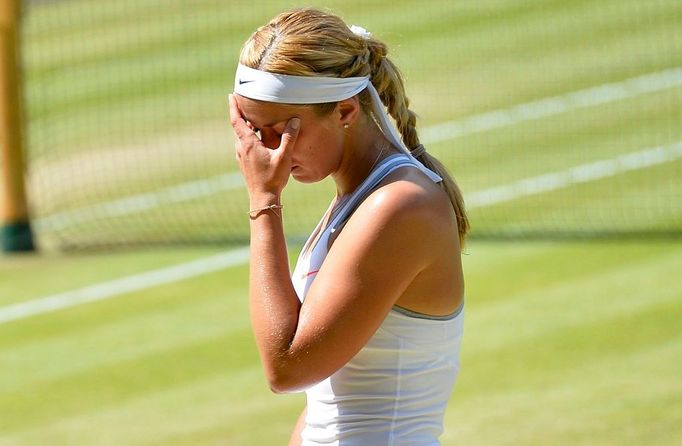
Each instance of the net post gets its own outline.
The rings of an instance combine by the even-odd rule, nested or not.
[[[25,188],[22,115],[19,41],[20,31],[21,0],[0,0],[0,249],[6,252],[31,251],[35,249],[31,229]]]

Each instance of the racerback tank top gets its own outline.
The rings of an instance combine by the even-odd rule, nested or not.
[[[440,444],[438,438],[443,430],[443,416],[459,370],[459,355],[463,330],[463,306],[449,316],[434,317],[413,312],[395,305],[377,331],[363,348],[345,365],[328,378],[306,389],[307,401],[306,423],[302,433],[302,446],[332,445],[343,446],[434,446]],[[293,273],[292,282],[299,298],[302,302],[326,256],[331,234],[340,228],[360,204],[388,174],[402,167],[411,166],[424,171],[424,166],[405,154],[395,154],[382,160],[330,218],[323,218],[304,246]],[[438,181],[439,177],[429,170],[431,180]],[[331,214],[331,206],[325,215]]]

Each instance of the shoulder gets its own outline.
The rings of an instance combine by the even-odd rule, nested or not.
[[[398,169],[386,177],[379,185],[361,204],[350,218],[343,231],[353,233],[352,239],[382,239],[389,244],[398,244],[415,255],[423,254],[424,258],[436,252],[443,240],[449,240],[454,227],[453,222],[452,208],[446,193],[442,188],[416,169],[407,167]]]
[[[451,213],[451,206],[447,195],[442,188],[417,169],[407,166],[398,169],[387,176],[379,185],[365,200],[358,209],[359,215],[369,216],[380,221],[389,221],[395,224],[401,223],[409,225],[418,224],[423,227],[436,229],[437,226],[444,224],[450,227]]]

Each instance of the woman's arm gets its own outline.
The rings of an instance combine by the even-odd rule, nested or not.
[[[289,269],[286,245],[282,224],[281,212],[265,211],[251,218],[250,267],[250,278],[249,295],[252,326],[266,376],[273,391],[279,391],[279,378],[282,374],[281,367],[286,365],[285,357],[289,351],[298,323],[298,318],[301,305],[292,284]],[[279,203],[279,197],[258,196],[252,199],[252,209],[265,206],[269,203]]]
[[[251,221],[250,307],[254,332],[266,375],[273,390],[279,392],[295,391],[316,383],[329,376],[350,360],[367,342],[383,321],[393,305],[404,292],[417,274],[427,266],[442,249],[442,226],[451,229],[449,215],[445,212],[448,225],[438,224],[443,219],[435,216],[433,196],[411,181],[394,182],[372,194],[355,212],[333,245],[307,294],[303,306],[299,303],[290,278],[281,215],[273,211],[259,212]],[[290,122],[284,132],[279,149],[265,148],[242,118],[233,98],[231,102],[231,121],[238,139],[237,156],[249,190],[252,206],[259,208],[278,202],[289,174],[288,154],[295,141],[297,130]]]
[[[275,391],[282,359],[290,347],[297,326],[300,303],[292,284],[289,270],[288,259],[280,208],[249,212],[250,224],[250,278],[249,295],[252,327],[267,379]],[[291,162],[290,152],[296,140],[300,120],[294,117],[287,124],[278,149],[266,148],[243,118],[234,97],[229,99],[231,121],[237,142],[236,155],[249,192],[251,210],[281,204],[281,194],[288,180]]]
[[[349,361],[371,338],[396,302],[421,270],[425,269],[435,257],[442,252],[443,246],[433,242],[438,238],[431,235],[438,230],[421,197],[404,184],[391,184],[374,193],[355,212],[335,241],[309,290],[302,305],[298,304],[285,264],[285,252],[278,218],[270,216],[252,224],[254,243],[251,271],[251,305],[254,329],[259,340],[262,359],[273,390],[279,392],[299,390],[325,379]],[[273,252],[272,243],[278,248]]]

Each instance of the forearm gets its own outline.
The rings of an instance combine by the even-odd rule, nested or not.
[[[283,228],[281,209],[264,211],[252,216],[250,224],[251,234],[250,299],[252,326],[265,371],[271,384],[275,383],[282,368],[297,327],[300,307],[300,302],[293,287],[290,276],[287,251]],[[267,197],[251,197],[252,209],[279,202],[279,197],[269,196]]]

